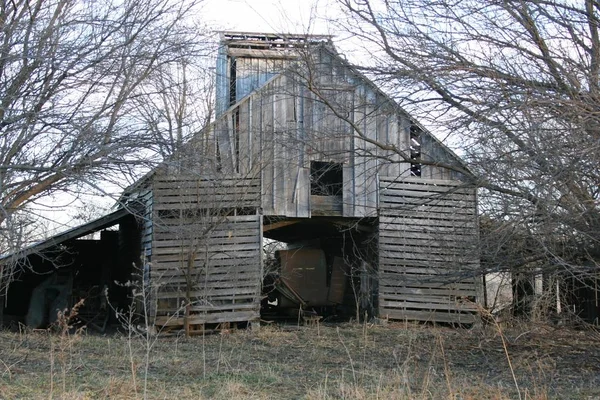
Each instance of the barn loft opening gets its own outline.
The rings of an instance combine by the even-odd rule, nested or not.
[[[287,319],[294,320],[301,318],[307,320],[324,318],[338,320],[346,320],[362,316],[366,312],[372,315],[375,298],[373,287],[376,253],[373,249],[376,245],[373,238],[375,222],[368,219],[353,219],[314,217],[310,219],[265,217],[263,232],[265,239],[264,246],[266,258],[261,309],[261,318],[268,320]]]
[[[343,168],[341,163],[316,161],[311,161],[310,173],[311,191],[311,195],[328,196],[339,196],[342,194],[343,186]]]

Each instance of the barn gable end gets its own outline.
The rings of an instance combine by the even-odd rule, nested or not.
[[[458,157],[441,144],[371,82],[357,72],[322,38],[275,38],[257,34],[225,33],[217,68],[226,78],[218,77],[217,103],[221,104],[216,121],[193,141],[191,157],[172,171],[197,176],[212,170],[213,182],[226,188],[229,182],[242,182],[251,177],[257,181],[256,213],[251,216],[260,221],[260,233],[250,229],[252,240],[230,231],[224,236],[205,238],[222,245],[244,241],[244,247],[255,254],[262,253],[263,237],[282,241],[292,248],[321,248],[329,259],[345,259],[347,271],[363,271],[349,279],[356,279],[373,312],[387,318],[458,323],[473,323],[479,286],[475,277],[478,266],[476,191],[464,183],[468,171]],[[243,276],[248,272],[263,274],[260,258],[230,263],[231,282],[223,279],[222,284],[233,295],[225,302],[234,303],[236,275]],[[203,202],[213,197],[210,191],[199,188],[194,206],[204,210]],[[187,297],[180,285],[172,304],[198,301]],[[258,309],[258,296],[248,288],[246,307]],[[153,270],[167,271],[172,268],[153,258]],[[247,193],[242,189],[230,200],[241,205]],[[213,307],[214,315],[219,315],[220,301],[203,307],[204,312]],[[168,241],[179,248],[171,251],[183,254],[187,245]],[[175,188],[169,195],[176,203],[180,197]],[[354,250],[345,249],[347,240],[355,241]],[[208,299],[210,291],[197,287],[199,293]],[[226,251],[215,247],[211,250],[226,257]],[[255,281],[254,291],[261,285],[262,276]],[[307,285],[297,276],[293,284]],[[193,269],[202,270],[201,264],[195,263]],[[306,253],[307,260],[315,256]]]

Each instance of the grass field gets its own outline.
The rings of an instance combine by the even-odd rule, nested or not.
[[[108,335],[36,332],[22,333],[0,332],[0,399],[96,399],[100,398],[129,399],[145,398],[158,399],[432,399],[536,399],[556,398],[600,399],[600,335],[593,330],[574,330],[544,326],[505,329],[501,336],[494,326],[467,330],[397,323],[383,326],[368,324],[322,324],[317,327],[280,326],[262,326],[259,331],[241,330],[190,338],[174,337],[145,339],[125,332]]]

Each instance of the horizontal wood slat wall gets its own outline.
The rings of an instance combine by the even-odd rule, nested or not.
[[[476,307],[475,303],[479,288],[475,277],[479,264],[477,245],[478,234],[475,189],[462,186],[462,182],[416,178],[396,179],[380,177],[379,242],[379,315],[393,319],[456,323],[471,323],[475,321]]]
[[[260,180],[248,178],[230,179],[201,179],[193,176],[163,177],[156,177],[154,183],[154,210],[200,209],[205,208],[215,209],[253,207],[260,205]]]
[[[151,271],[152,282],[156,287],[156,325],[174,327],[232,322],[253,321],[259,319],[260,293],[262,274],[261,237],[261,217],[257,212],[260,202],[260,181],[256,179],[202,179],[192,176],[160,177],[154,179],[154,217]]]

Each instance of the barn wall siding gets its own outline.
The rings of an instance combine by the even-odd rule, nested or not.
[[[414,178],[399,180],[393,177],[381,177],[379,231],[379,315],[387,318],[454,323],[471,323],[475,321],[476,301],[480,287],[475,277],[479,266],[479,256],[477,250],[477,219],[475,190],[455,181]]]
[[[461,187],[459,174],[434,163],[460,165],[458,158],[417,124],[395,103],[364,77],[352,70],[345,61],[327,49],[317,49],[294,67],[290,67],[290,52],[236,46],[222,48],[217,69],[226,75],[218,80],[217,102],[221,105],[217,119],[189,149],[198,148],[196,168],[190,163],[178,173],[201,171],[230,178],[219,182],[225,187],[220,189],[207,183],[167,181],[155,182],[155,216],[162,216],[161,228],[154,227],[153,260],[161,265],[155,270],[168,277],[163,292],[158,296],[161,318],[172,314],[182,295],[213,296],[207,288],[183,292],[188,280],[183,272],[188,266],[189,233],[169,238],[161,236],[160,229],[179,227],[182,232],[198,231],[210,221],[193,222],[183,217],[166,220],[165,216],[179,210],[184,216],[188,210],[227,207],[258,208],[263,215],[296,218],[330,216],[356,218],[379,217],[379,313],[390,318],[468,323],[474,321],[473,304],[478,289],[471,276],[478,265],[477,256],[472,247],[477,236],[475,191]],[[233,236],[230,229],[216,230],[204,238],[194,255],[191,268],[200,271],[202,260],[223,260],[213,268],[224,268],[216,275],[225,276],[239,267],[240,276],[248,276],[245,284],[219,281],[219,295],[247,296],[248,303],[231,312],[256,313],[255,303],[257,266],[247,267],[260,258],[260,217],[244,215],[227,218],[243,218]],[[342,166],[342,193],[338,196],[311,193],[311,165],[313,161],[336,163]],[[421,157],[420,176],[416,176],[410,159],[417,131]],[[235,247],[236,257],[220,257],[216,246],[224,240]],[[235,57],[235,91],[231,91],[231,67]],[[243,177],[256,177],[246,188]]]
[[[343,217],[373,217],[377,215],[379,189],[378,176],[409,177],[411,164],[403,159],[403,155],[410,154],[410,137],[411,121],[371,86],[352,76],[346,70],[346,75],[341,74],[342,68],[332,63],[324,76],[333,76],[328,83],[310,90],[298,76],[282,74],[268,81],[262,88],[226,111],[214,124],[215,141],[219,150],[220,168],[225,172],[247,174],[253,171],[262,174],[262,208],[265,215],[307,218],[311,216],[310,175],[310,161],[321,161],[339,163],[343,165]],[[424,160],[429,161],[434,157],[439,157],[447,164],[455,163],[452,155],[445,155],[446,150],[435,141],[424,139],[423,146]],[[444,168],[433,165],[423,167],[423,178],[451,179],[457,176]]]
[[[179,175],[175,177],[156,177],[154,181],[154,231],[152,245],[151,278],[156,289],[156,323],[160,326],[190,326],[228,322],[252,321],[259,319],[260,291],[262,279],[261,232],[261,217],[257,213],[260,196],[260,182],[256,179],[205,179],[194,176]]]

